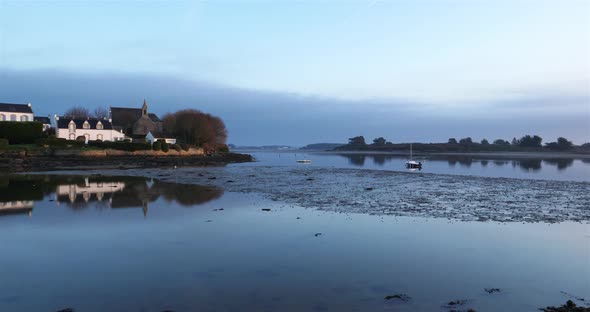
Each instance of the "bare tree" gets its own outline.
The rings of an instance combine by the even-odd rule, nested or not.
[[[90,117],[90,113],[88,109],[84,107],[80,106],[74,106],[66,111],[64,114],[65,117],[76,118],[88,118]]]
[[[109,117],[109,113],[108,109],[102,106],[98,106],[100,107],[95,108],[94,113],[94,117],[100,119],[105,119]]]

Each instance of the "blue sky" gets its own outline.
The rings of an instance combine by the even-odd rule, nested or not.
[[[345,142],[346,138],[360,133],[368,137],[383,136],[393,140],[441,141],[448,137],[505,138],[538,132],[550,141],[563,134],[579,143],[590,141],[590,1],[548,1],[534,0],[492,1],[425,1],[175,1],[22,1],[0,0],[0,102],[32,102],[39,114],[60,113],[71,105],[136,105],[147,97],[153,110],[161,114],[177,108],[193,107],[218,114],[225,120],[230,131],[230,141],[239,144],[302,144],[325,141]],[[76,92],[70,92],[72,83],[80,83]]]

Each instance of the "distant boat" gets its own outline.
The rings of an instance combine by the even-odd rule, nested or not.
[[[405,164],[406,168],[409,169],[416,169],[421,170],[422,168],[422,164],[421,162],[417,162],[413,160],[412,144],[410,144],[410,160],[408,160]]]
[[[311,160],[307,159],[303,159],[299,160],[296,160],[297,163],[303,163],[308,164],[312,162]]]

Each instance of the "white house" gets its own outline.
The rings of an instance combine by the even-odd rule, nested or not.
[[[37,122],[39,122],[43,124],[43,129],[42,127],[43,132],[45,132],[52,128],[50,117],[41,117],[35,116],[33,120]]]
[[[149,131],[145,138],[147,142],[148,142],[153,145],[153,143],[159,140],[162,140],[169,144],[176,144],[176,139],[172,137],[164,135],[160,133],[156,132],[152,133],[153,132]]]
[[[84,136],[86,139],[86,143],[97,140],[108,141],[119,141],[125,139],[125,135],[120,131],[113,129],[111,121],[107,119],[87,118],[78,118],[62,117],[55,115],[56,135],[57,138],[62,138],[70,140],[74,140],[80,136]]]
[[[34,117],[31,104],[30,103],[26,104],[20,104],[0,103],[0,121],[7,121],[28,122],[33,121]]]

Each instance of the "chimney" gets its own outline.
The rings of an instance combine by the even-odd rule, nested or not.
[[[31,107],[32,106],[30,102],[28,102],[27,106],[28,104],[28,107]]]

